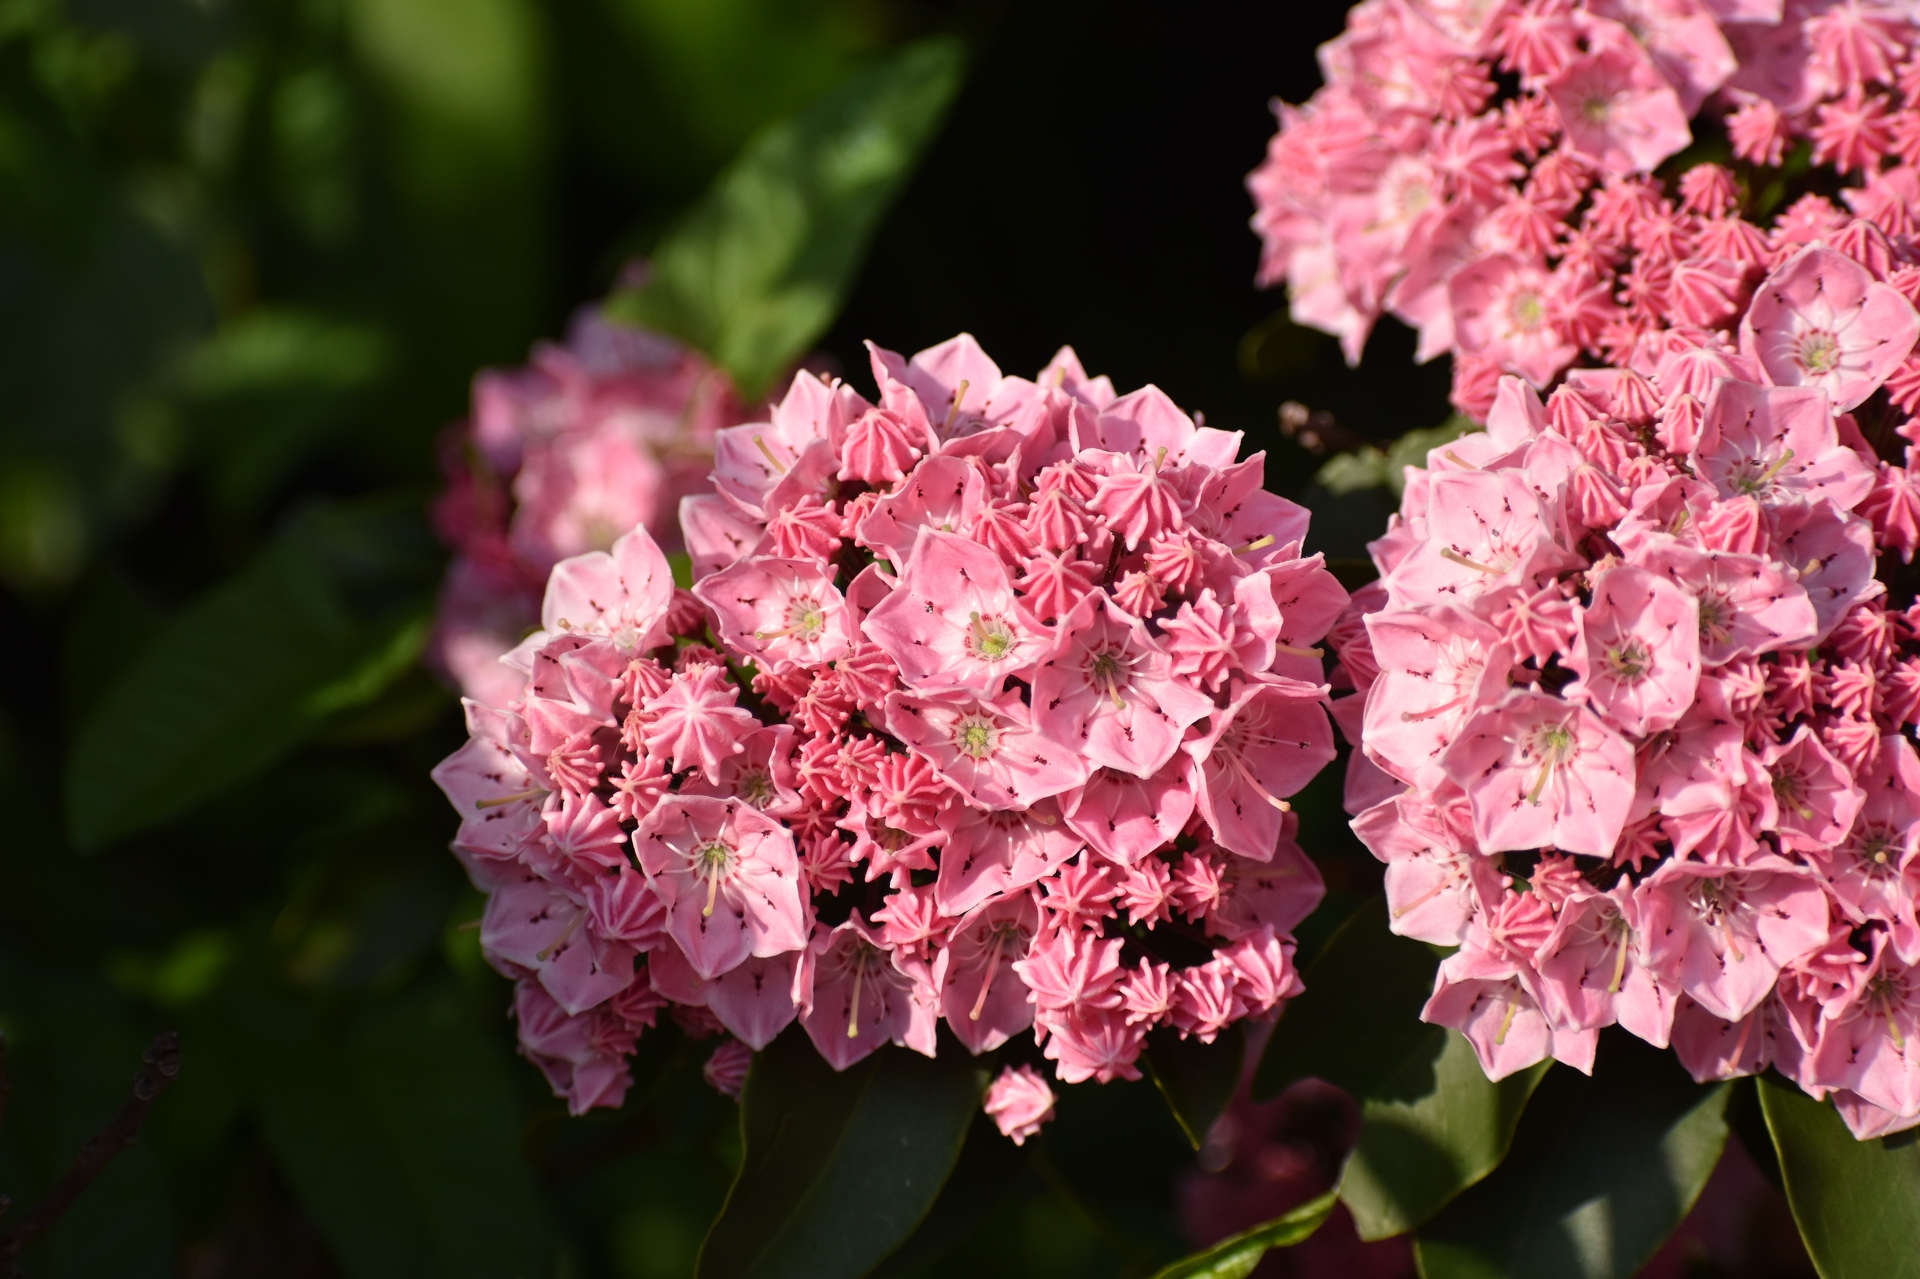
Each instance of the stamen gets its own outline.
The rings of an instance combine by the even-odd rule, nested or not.
[[[1241,545],[1233,548],[1232,554],[1244,554],[1263,549],[1275,542],[1275,538],[1272,534],[1268,534]]]
[[[950,407],[949,412],[942,428],[943,434],[952,427],[960,411],[962,402],[970,384],[967,380],[962,380],[957,386]]]
[[[580,911],[569,923],[560,936],[536,954],[536,961],[545,962],[555,952],[564,947],[585,917],[585,911]]]
[[[1398,919],[1412,912],[1453,885],[1448,880],[1442,880],[1411,902],[1391,912],[1393,918]]]
[[[1003,941],[1002,935],[996,930],[993,944],[989,953],[986,975],[976,1000],[969,1014],[969,1020],[978,1021],[996,975]]]
[[[1469,700],[1468,696],[1464,695],[1423,711],[1411,712],[1402,712],[1400,717],[1402,722],[1418,722],[1444,714],[1460,706]]]
[[[1290,812],[1290,804],[1272,795],[1253,775],[1237,752],[1231,752],[1227,757],[1241,777],[1256,793],[1281,812]]]
[[[756,433],[753,437],[754,442],[769,462],[780,474],[784,475],[788,473],[789,468],[781,463],[766,442],[761,434]]]
[[[703,917],[711,917],[714,910],[719,879],[719,875],[716,871],[708,876],[708,890],[706,903],[703,912]]]
[[[1506,571],[1480,563],[1461,554],[1449,547],[1441,549],[1440,554],[1442,558],[1471,569],[1492,575],[1501,575]]]
[[[475,801],[475,809],[485,810],[543,796],[549,792],[536,787],[509,795]]]
[[[850,1008],[850,1018],[847,1034],[848,1038],[857,1038],[859,1031],[858,1025],[861,989],[866,963],[864,954],[856,962],[855,977]]]
[[[1498,1032],[1494,1040],[1496,1046],[1502,1047],[1516,1017],[1518,1009],[1518,1001],[1510,1001]]]
[[[1607,989],[1609,994],[1618,993],[1621,988],[1627,957],[1628,946],[1632,933],[1623,927],[1612,978]]]
[[[1275,647],[1277,652],[1299,657],[1317,659],[1324,656],[1324,649],[1317,647],[1306,648],[1276,643]]]

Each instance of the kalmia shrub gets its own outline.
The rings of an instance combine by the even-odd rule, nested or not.
[[[480,936],[491,962],[516,980],[520,1042],[575,1110],[620,1102],[635,1038],[666,1009],[690,1032],[728,1032],[709,1077],[737,1090],[744,1059],[797,1019],[827,1062],[844,1069],[889,1041],[931,1055],[943,1021],[957,1050],[982,1054],[1031,1029],[1061,1081],[1129,1079],[1151,1031],[1211,1040],[1237,1020],[1269,1016],[1298,989],[1291,930],[1321,899],[1321,878],[1295,842],[1286,800],[1335,756],[1320,641],[1349,601],[1318,556],[1301,555],[1307,512],[1262,488],[1263,456],[1236,461],[1241,436],[1200,425],[1153,386],[1120,397],[1065,349],[1033,380],[1005,376],[965,335],[908,359],[872,348],[879,403],[805,371],[764,421],[718,431],[712,491],[685,497],[680,515],[695,585],[681,590],[646,528],[554,567],[537,631],[505,657],[525,691],[503,707],[468,701],[469,742],[435,773],[463,819],[454,849],[490,897]],[[1003,1131],[1022,1140],[1051,1113],[1051,1088],[1026,1066],[1004,1071],[987,1100]]]

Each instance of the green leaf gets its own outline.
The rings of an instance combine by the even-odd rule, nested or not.
[[[1163,1027],[1149,1036],[1145,1056],[1153,1079],[1185,1135],[1197,1151],[1210,1128],[1229,1103],[1241,1077],[1245,1051],[1244,1029],[1238,1023],[1219,1034],[1211,1045],[1194,1038],[1181,1039],[1172,1029]]]
[[[1338,1193],[1330,1191],[1269,1222],[1252,1228],[1158,1271],[1152,1279],[1242,1279],[1251,1273],[1271,1248],[1294,1246],[1309,1237],[1324,1223],[1338,1200]]]
[[[977,1111],[970,1135],[950,1176],[930,1211],[910,1237],[871,1273],[871,1279],[906,1279],[923,1274],[983,1223],[987,1217],[1022,1181],[1026,1151],[1001,1135],[989,1116]]]
[[[364,549],[334,536],[353,518],[320,516],[295,527],[258,555],[246,569],[166,621],[91,707],[73,745],[66,785],[68,824],[75,842],[84,848],[97,847],[189,811],[229,786],[266,768],[310,736],[334,712],[369,701],[414,660],[425,637],[425,599],[378,600],[377,571],[355,559]],[[370,617],[350,604],[381,603]]]
[[[551,1230],[530,1172],[519,1156],[519,1120],[502,1053],[478,1028],[456,984],[444,980],[365,1009],[342,1032],[308,1017],[294,1005],[256,1000],[243,1005],[251,1051],[252,1087],[266,1137],[295,1191],[351,1279],[536,1279],[555,1271]]]
[[[885,1047],[843,1072],[834,1072],[797,1026],[756,1056],[746,1083],[742,1104],[743,1162],[726,1202],[703,1244],[696,1274],[703,1279],[853,1279],[866,1274],[911,1235],[926,1215],[950,1174],[980,1102],[983,1082],[972,1060],[948,1050],[932,1060],[898,1047]]]
[[[1796,1086],[1769,1074],[1759,1080],[1759,1098],[1780,1159],[1789,1201],[1803,1240],[1822,1279],[1915,1279],[1920,1276],[1920,1139],[1914,1130],[1879,1139],[1856,1141],[1831,1104],[1809,1097]]]
[[[1428,451],[1479,428],[1470,418],[1457,413],[1439,426],[1410,431],[1383,450],[1372,446],[1330,458],[1316,475],[1316,483],[1333,493],[1341,495],[1369,488],[1386,487],[1397,497],[1405,485],[1405,466],[1424,466]]]
[[[1384,901],[1374,897],[1338,928],[1303,974],[1307,992],[1289,1005],[1256,1075],[1255,1096],[1273,1097],[1298,1078],[1316,1077],[1348,1090],[1362,1105],[1362,1131],[1340,1187],[1362,1239],[1379,1239],[1413,1229],[1500,1164],[1544,1066],[1496,1082],[1486,1080],[1468,1043],[1458,1033],[1420,1021],[1420,1012],[1431,992],[1438,958],[1430,946],[1390,933]]]
[[[1494,1171],[1505,1158],[1528,1102],[1547,1071],[1547,1062],[1494,1083],[1486,1079],[1470,1043],[1457,1032],[1429,1026],[1433,1055],[1414,1056],[1376,1095],[1363,1098],[1361,1133],[1344,1171],[1340,1191],[1363,1241],[1405,1233],[1427,1221],[1458,1195]]]
[[[1731,1085],[1695,1085],[1669,1052],[1617,1031],[1604,1032],[1593,1078],[1564,1067],[1552,1070],[1521,1124],[1510,1154],[1496,1171],[1453,1202],[1415,1236],[1419,1265],[1424,1279],[1627,1279],[1639,1270],[1688,1212],[1722,1154],[1728,1132],[1725,1116]]]
[[[609,311],[614,317],[677,335],[704,351],[730,371],[746,399],[752,400],[831,325],[874,229],[936,133],[963,76],[964,48],[952,38],[936,37],[914,43],[849,81],[798,115],[761,133],[655,249],[648,284],[611,300]]]

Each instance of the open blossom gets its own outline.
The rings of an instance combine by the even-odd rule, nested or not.
[[[711,488],[681,502],[694,587],[678,590],[652,534],[638,528],[552,568],[537,630],[507,654],[519,691],[500,707],[469,703],[469,741],[434,773],[462,818],[455,852],[491,898],[481,937],[491,962],[520,982],[523,1045],[576,1108],[619,1104],[635,1039],[656,1012],[729,1036],[707,1070],[717,1089],[738,1090],[744,1058],[796,1024],[839,1070],[884,1046],[933,1054],[943,1020],[963,1052],[989,1053],[1030,1032],[1063,1082],[1134,1078],[1150,1031],[1211,1040],[1241,1019],[1268,1016],[1300,990],[1291,932],[1321,899],[1320,877],[1298,845],[1287,801],[1335,756],[1322,642],[1348,599],[1319,556],[1302,556],[1306,512],[1262,488],[1262,456],[1239,460],[1240,436],[1199,425],[1153,387],[1122,397],[1064,349],[1035,380],[1007,376],[965,335],[908,359],[873,348],[878,402],[804,372],[766,417],[720,431]],[[996,1082],[988,1111],[1021,1141],[1051,1114],[1052,1091],[1029,1066]]]

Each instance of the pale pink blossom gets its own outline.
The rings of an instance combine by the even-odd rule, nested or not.
[[[983,1108],[1003,1134],[1018,1146],[1035,1134],[1053,1117],[1055,1101],[1053,1091],[1041,1076],[1028,1065],[1004,1067],[987,1090]]]

